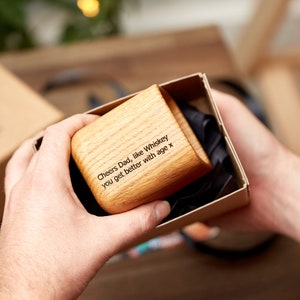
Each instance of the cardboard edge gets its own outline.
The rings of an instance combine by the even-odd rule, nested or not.
[[[208,99],[212,112],[216,119],[220,129],[224,136],[228,148],[234,160],[235,167],[241,180],[241,184],[240,188],[229,194],[200,207],[195,210],[164,223],[160,224],[150,232],[142,237],[142,238],[134,242],[132,246],[146,241],[159,235],[166,234],[197,221],[204,221],[218,216],[232,210],[240,208],[248,204],[250,200],[249,189],[249,182],[245,172],[223,122],[219,111],[210,90],[210,86],[205,73],[195,73],[163,83],[158,85],[164,88],[172,86],[173,84],[176,85],[182,81],[197,78],[201,80],[205,89],[206,95],[205,95]],[[99,115],[100,116],[137,94],[137,92],[127,96],[117,99],[102,106],[87,111],[86,113]]]
[[[177,85],[180,81],[198,78],[202,82],[213,114],[217,121],[219,128],[224,136],[227,146],[234,161],[234,166],[239,177],[241,186],[240,188],[229,194],[213,201],[190,212],[164,223],[159,225],[135,244],[142,242],[159,235],[167,233],[197,221],[204,221],[225,213],[234,209],[237,209],[248,204],[250,200],[249,191],[249,182],[245,172],[234,147],[229,136],[216,103],[212,95],[208,79],[205,73],[195,73],[163,83],[158,85],[163,88],[170,87],[173,85]],[[88,113],[95,113],[101,116],[102,115],[111,109],[137,94],[138,92],[116,100],[97,108],[89,111]]]

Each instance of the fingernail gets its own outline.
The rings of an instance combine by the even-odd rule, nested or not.
[[[158,222],[159,221],[160,221],[167,216],[170,212],[170,204],[166,201],[161,201],[156,204],[155,209]]]
[[[212,227],[209,232],[207,239],[211,239],[210,240],[217,238],[217,237],[220,233],[220,228],[218,227]]]

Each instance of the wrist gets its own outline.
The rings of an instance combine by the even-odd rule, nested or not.
[[[278,160],[278,164],[276,164],[275,170],[272,170],[271,174],[272,180],[269,187],[272,196],[270,200],[272,204],[271,213],[273,213],[273,220],[272,225],[275,231],[290,237],[300,242],[300,185],[299,181],[300,167],[300,158],[288,150],[283,147],[281,156]]]

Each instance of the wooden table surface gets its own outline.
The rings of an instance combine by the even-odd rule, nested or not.
[[[163,34],[125,38],[125,37],[112,38],[104,40],[85,42],[67,46],[49,48],[31,51],[4,54],[0,55],[0,63],[14,72],[34,89],[42,94],[60,108],[67,114],[71,114],[86,110],[86,100],[88,95],[93,94],[104,101],[108,101],[119,98],[118,88],[111,88],[114,84],[127,94],[141,90],[154,83],[160,83],[197,72],[202,72],[207,74],[209,78],[216,77],[237,77],[237,71],[233,63],[229,52],[224,45],[217,27],[208,27],[203,30],[202,28],[178,32],[171,32]],[[45,92],[45,87],[52,83],[57,81],[61,82]]]
[[[154,251],[133,259],[127,259],[117,262],[108,264],[91,283],[87,290],[79,299],[83,300],[110,299],[127,300],[132,299],[155,300],[180,300],[184,299],[191,300],[242,300],[294,300],[299,299],[300,293],[299,283],[300,265],[298,260],[300,256],[299,251],[299,245],[294,242],[278,236],[269,247],[262,251],[244,258],[228,259],[204,253],[199,252],[185,245],[171,249]]]
[[[127,94],[141,90],[154,83],[159,83],[197,72],[205,72],[212,83],[217,78],[241,78],[230,53],[226,47],[217,28],[209,27],[154,35],[127,38],[123,37],[31,51],[1,54],[0,62],[19,76],[34,89],[42,94],[51,102],[65,112],[66,115],[86,111],[92,103],[93,96],[105,102],[118,98],[122,94]],[[280,235],[263,251],[243,258],[229,259],[197,251],[185,245],[171,249],[151,252],[134,259],[127,259],[107,264],[99,273],[82,296],[80,300],[103,299],[213,299],[253,299],[257,300],[300,299],[299,274],[300,276],[300,245]]]

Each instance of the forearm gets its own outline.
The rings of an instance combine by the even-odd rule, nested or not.
[[[30,257],[26,258],[23,256],[18,254],[17,256],[11,251],[8,252],[1,248],[0,252],[2,259],[1,263],[0,276],[0,299],[6,300],[7,299],[11,300],[16,299],[53,299],[53,290],[50,284],[45,285],[43,280],[41,280],[45,274],[41,274],[37,272],[35,265],[31,263]]]
[[[270,196],[270,209],[269,213],[274,230],[290,237],[300,242],[300,158],[284,148],[283,152],[284,158],[279,160],[275,170],[272,170],[271,175],[271,180],[268,188]],[[278,162],[274,162],[275,165]]]

